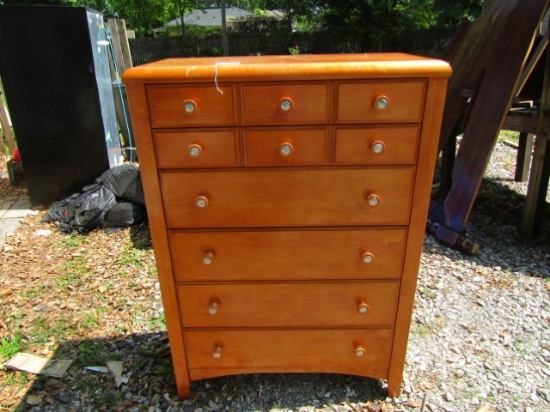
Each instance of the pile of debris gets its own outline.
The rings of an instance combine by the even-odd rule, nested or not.
[[[120,166],[109,169],[96,179],[94,183],[84,187],[81,191],[51,205],[43,220],[46,223],[58,223],[57,227],[61,231],[69,234],[75,231],[83,234],[98,228],[126,227],[143,222],[146,218],[145,202],[139,169],[136,165],[125,164]]]

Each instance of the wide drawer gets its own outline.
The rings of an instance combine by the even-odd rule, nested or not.
[[[401,275],[407,231],[403,229],[382,229],[358,230],[315,230],[225,231],[192,232],[170,231],[169,235],[174,274],[178,282],[280,280],[380,279],[398,279]]]
[[[154,131],[154,141],[158,167],[162,169],[165,168],[198,168],[221,167],[234,167],[239,166],[237,146],[237,132],[233,129],[220,129],[216,130],[169,131]]]
[[[329,163],[328,150],[328,133],[326,128],[315,128],[313,129],[272,129],[268,130],[260,129],[249,129],[244,131],[245,153],[245,166],[292,166],[323,165]]]
[[[420,122],[423,114],[425,88],[427,84],[425,80],[386,81],[340,82],[338,88],[337,123],[365,123],[388,122]]]
[[[338,165],[367,164],[377,165],[384,164],[416,164],[417,150],[420,133],[420,126],[414,125],[412,126],[364,127],[360,128],[352,127],[341,127],[336,130],[335,151],[335,157],[334,164]]]
[[[168,228],[306,226],[407,225],[408,221],[414,174],[414,167],[378,167],[357,169],[334,169],[282,170],[267,169],[260,172],[256,170],[192,171],[185,172],[167,171],[160,174]]]
[[[201,379],[213,376],[228,375],[233,373],[270,372],[289,372],[342,373],[383,378],[387,377],[392,345],[392,329],[352,330],[341,329],[329,330],[246,330],[184,331],[184,339],[190,375],[191,379]]]
[[[178,298],[183,327],[285,327],[348,326],[352,327],[375,326],[390,326],[394,324],[399,291],[399,281],[372,282],[311,283],[220,284],[178,285]]]
[[[263,125],[324,124],[328,122],[328,85],[324,83],[309,83],[307,84],[280,84],[258,85],[244,85],[242,90],[243,98],[243,121],[245,125]]]
[[[213,86],[190,87],[178,86],[148,86],[147,90],[151,127],[158,128],[200,126],[229,126],[236,124],[233,98],[233,90],[231,86],[222,86],[217,88]]]

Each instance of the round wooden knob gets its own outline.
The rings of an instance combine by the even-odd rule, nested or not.
[[[208,206],[209,202],[208,198],[205,196],[198,196],[195,200],[195,206],[199,208],[205,208]]]
[[[369,310],[369,307],[366,302],[362,301],[360,301],[357,306],[357,309],[360,314],[367,314]]]
[[[286,157],[292,154],[294,150],[292,144],[288,143],[282,143],[279,148],[279,152],[281,156]]]
[[[376,98],[374,103],[374,107],[379,110],[384,110],[388,108],[390,103],[390,101],[388,97],[384,95],[381,95]]]
[[[190,144],[188,148],[188,152],[189,156],[193,158],[197,158],[201,156],[202,152],[202,148],[200,145],[196,144]]]
[[[377,206],[380,202],[380,198],[378,195],[374,194],[370,194],[367,198],[367,201],[368,205],[373,207]]]
[[[290,111],[293,107],[293,103],[292,99],[288,98],[284,98],[280,100],[280,109],[285,112],[286,112]]]
[[[221,358],[222,354],[222,348],[219,346],[215,346],[217,347],[214,347],[212,354],[213,357],[217,359]]]
[[[366,264],[369,264],[373,262],[374,260],[374,255],[370,252],[364,252],[361,257],[363,262]]]
[[[211,315],[216,315],[218,312],[219,305],[218,302],[214,301],[212,301],[209,306],[208,309],[208,313]]]
[[[191,100],[185,100],[184,103],[184,110],[187,114],[191,114],[195,113],[197,109],[197,105],[195,101]]]
[[[385,147],[384,143],[381,141],[375,141],[377,142],[373,142],[371,146],[371,151],[375,154],[380,154],[384,151]]]
[[[211,265],[213,262],[214,254],[211,252],[205,252],[202,259],[203,264],[207,265]]]
[[[361,345],[357,345],[355,348],[355,353],[357,357],[364,357],[366,354],[366,349]]]

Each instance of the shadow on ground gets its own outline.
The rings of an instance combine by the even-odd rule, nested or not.
[[[178,400],[174,380],[169,348],[166,333],[154,333],[93,340],[68,341],[61,344],[53,355],[53,359],[74,359],[73,363],[63,378],[39,376],[14,410],[21,411],[59,411],[63,410],[86,411],[170,410],[177,411],[214,410],[267,411],[273,408],[298,410],[302,407],[319,407],[323,405],[353,403],[386,399],[386,390],[381,387],[379,380],[345,375],[327,374],[264,374],[236,375],[192,382],[190,399]],[[113,376],[109,373],[99,373],[86,370],[87,366],[104,366],[108,360],[122,361],[124,369],[122,375],[126,382],[117,387]],[[11,371],[7,373],[18,374],[22,372]]]

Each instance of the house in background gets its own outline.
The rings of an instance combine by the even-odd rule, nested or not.
[[[184,25],[195,25],[205,27],[222,27],[222,11],[220,7],[211,7],[213,8],[196,9],[184,16]],[[226,23],[229,28],[236,20],[254,16],[254,14],[246,10],[235,7],[229,7],[225,9],[226,17]],[[180,28],[181,26],[181,18],[177,17],[159,28],[152,30],[156,35],[167,31],[170,35],[177,35],[181,34]]]

